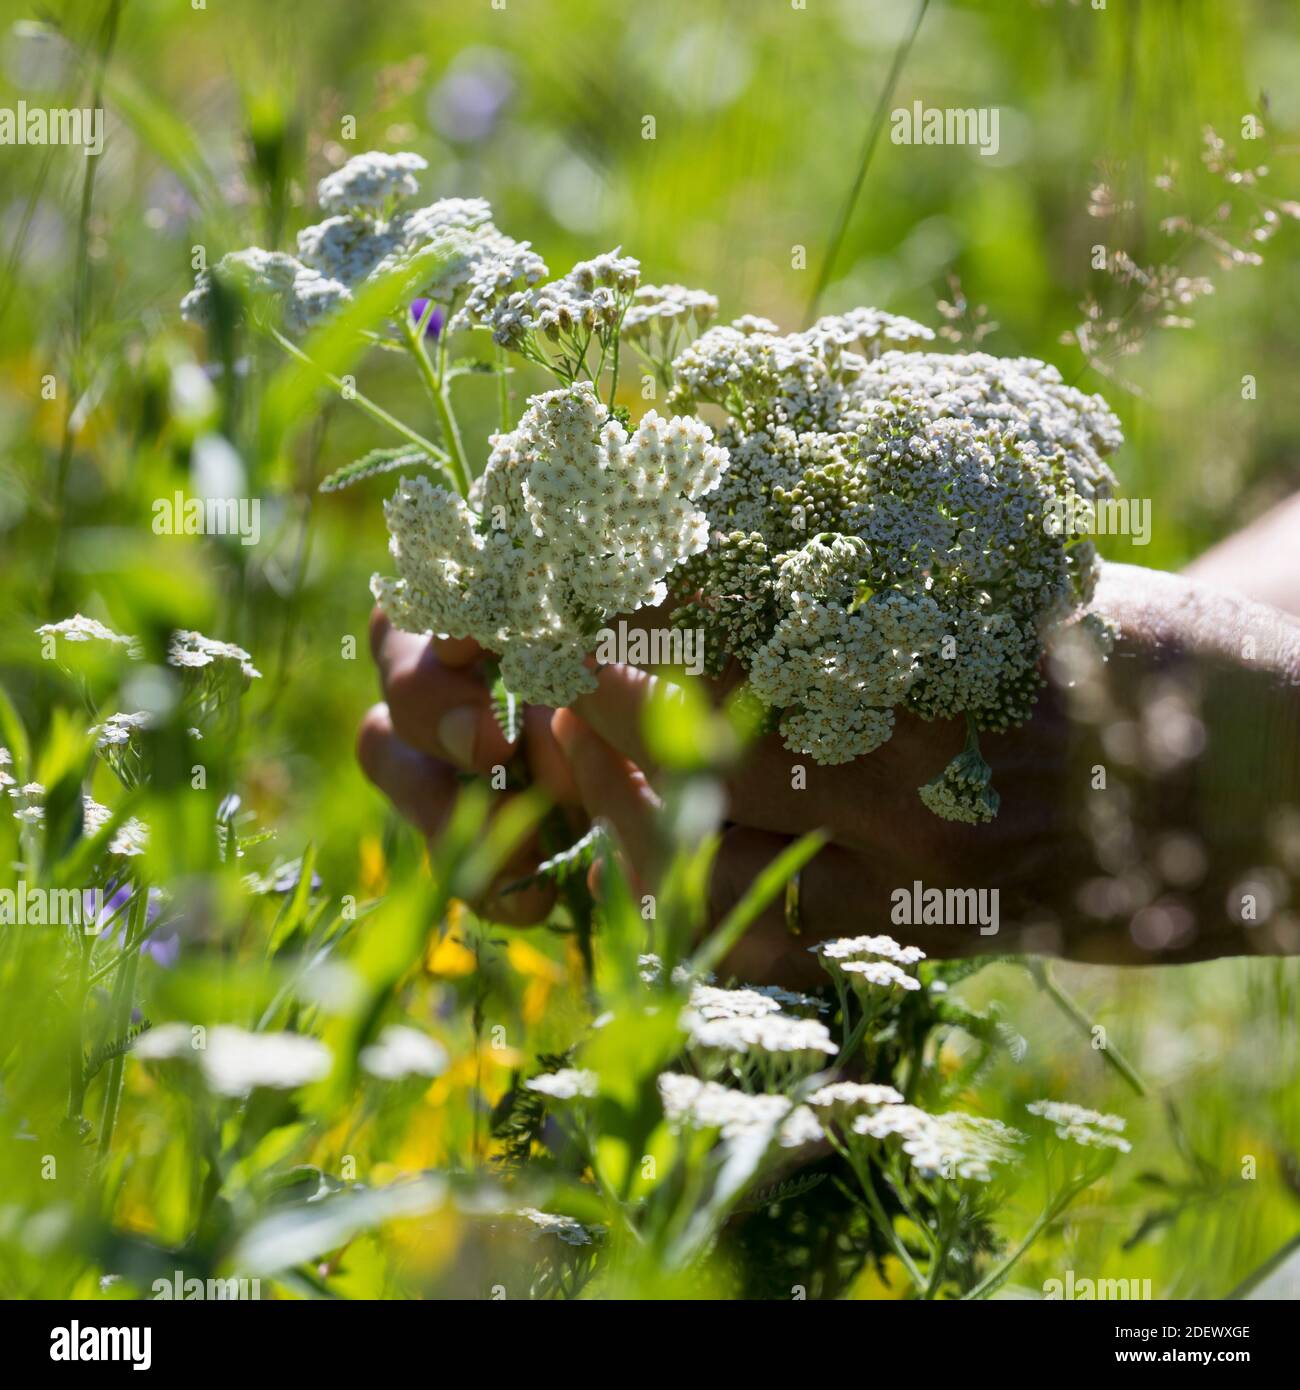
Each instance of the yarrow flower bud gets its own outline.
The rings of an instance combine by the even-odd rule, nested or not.
[[[921,800],[933,813],[945,819],[975,824],[990,821],[996,816],[1000,802],[999,793],[990,785],[991,770],[981,755],[973,731],[967,746],[934,778],[919,789]]]

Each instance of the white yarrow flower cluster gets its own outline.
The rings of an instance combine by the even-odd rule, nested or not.
[[[1126,1153],[1131,1152],[1131,1144],[1122,1136],[1127,1122],[1118,1115],[1101,1112],[1071,1103],[1040,1100],[1026,1104],[1029,1112],[1044,1119],[1056,1128],[1057,1137],[1088,1147],[1107,1148]]]
[[[179,1021],[157,1027],[144,1034],[132,1047],[136,1056],[144,1060],[192,1060],[198,1064],[209,1087],[220,1095],[240,1099],[256,1088],[293,1089],[324,1078],[333,1064],[329,1049],[316,1039],[293,1033],[255,1033],[230,1025],[217,1025],[204,1032]]]
[[[657,1081],[668,1124],[676,1128],[717,1129],[724,1140],[756,1139],[786,1148],[796,1148],[822,1139],[821,1124],[806,1106],[796,1106],[785,1096],[773,1094],[748,1094],[721,1084],[678,1073],[663,1073]]]
[[[921,989],[920,981],[892,963],[887,961],[857,960],[844,961],[840,967],[853,982],[886,989],[898,988],[908,993]]]
[[[692,988],[689,998],[689,1014],[702,1020],[711,1020],[731,1018],[761,1018],[781,1013],[781,1002],[767,994],[748,988],[726,989],[705,985],[697,985]]]
[[[809,949],[826,960],[843,961],[875,956],[904,966],[913,965],[926,958],[926,954],[921,948],[914,946],[903,946],[891,937],[881,934],[837,939],[819,944]]]
[[[905,1097],[891,1085],[878,1083],[845,1082],[828,1083],[807,1096],[805,1104],[840,1115],[866,1108],[876,1108],[886,1105],[898,1105],[903,1103]]]
[[[44,785],[34,781],[21,785],[9,785],[15,781],[9,776],[6,780],[8,795],[14,804],[12,811],[13,818],[21,824],[35,826],[44,824],[46,789]]]
[[[490,321],[496,343],[522,351],[529,334],[537,333],[553,342],[569,337],[599,333],[611,335],[617,332],[639,280],[639,261],[619,255],[619,248],[587,261],[577,263],[567,275],[526,292],[516,292],[502,298]]]
[[[115,830],[108,843],[108,852],[116,856],[131,857],[143,854],[147,848],[149,836],[148,827],[137,818],[129,817]],[[88,795],[83,795],[83,834],[87,837],[93,836],[111,819],[112,811]]]
[[[925,958],[925,952],[918,947],[901,945],[888,935],[842,938],[819,944],[808,949],[818,955],[831,977],[840,982],[846,981],[856,987],[914,992],[921,988],[921,982],[907,970]]]
[[[410,294],[432,298],[448,312],[447,332],[486,323],[505,298],[534,284],[548,273],[546,265],[527,243],[516,242],[494,227],[490,205],[482,199],[447,198],[414,210],[407,206],[420,192],[418,176],[428,164],[416,153],[366,152],[357,156],[318,182],[317,201],[325,219],[298,232],[296,256],[254,247],[226,254],[212,269],[199,272],[194,288],[181,303],[182,316],[203,326],[211,319],[213,274],[237,288],[270,297],[282,326],[293,333],[307,332],[351,300],[360,286],[396,271],[411,271]]]
[[[267,299],[274,304],[277,316],[292,333],[307,333],[351,298],[350,289],[341,281],[322,274],[288,253],[268,251],[254,247],[225,254],[211,269],[199,272],[194,288],[181,300],[181,315],[188,322],[207,327],[212,318],[213,275],[237,290]]]
[[[416,175],[428,168],[427,162],[415,153],[390,154],[371,151],[353,157],[337,170],[323,178],[317,186],[318,203],[322,211],[333,213],[357,211],[379,212],[394,200],[417,196],[420,186]]]
[[[853,1120],[852,1134],[878,1142],[897,1137],[913,1166],[921,1176],[991,1182],[996,1167],[1014,1160],[1023,1135],[999,1121],[953,1112],[934,1115],[907,1104],[891,1104]]]
[[[443,1045],[419,1030],[405,1025],[388,1025],[381,1032],[376,1041],[361,1050],[359,1057],[362,1067],[372,1075],[384,1080],[401,1080],[411,1076],[436,1077],[445,1071],[449,1062],[448,1052]]]
[[[671,406],[690,409],[704,401],[723,407],[732,418],[719,436],[732,462],[709,506],[710,546],[675,575],[681,626],[704,629],[706,659],[715,674],[735,657],[749,673],[751,691],[773,712],[789,748],[828,764],[868,753],[892,734],[894,710],[902,705],[927,719],[967,716],[973,730],[1000,731],[1027,720],[1039,688],[1044,636],[1079,619],[1095,586],[1099,564],[1092,544],[1049,524],[1071,497],[1093,502],[1109,495],[1114,479],[1104,459],[1122,443],[1118,422],[1102,400],[1067,387],[1055,369],[1034,359],[915,351],[934,335],[917,324],[867,308],[825,318],[804,333],[781,335],[768,323],[751,319],[709,329],[674,360]],[[931,783],[921,795],[933,812],[975,822],[996,813],[996,794],[979,773],[977,744],[971,760]]]
[[[117,712],[111,715],[101,724],[92,727],[89,732],[95,737],[97,751],[128,746],[137,733],[152,726],[153,718],[148,712],[139,711],[134,713]]]
[[[101,642],[125,648],[131,656],[139,655],[138,639],[116,633],[97,620],[77,614],[73,616],[55,623],[47,623],[36,628],[36,633],[43,637],[52,637],[76,643]]]
[[[588,1069],[563,1068],[553,1072],[540,1074],[525,1081],[525,1089],[560,1100],[585,1099],[596,1096],[598,1081],[596,1073]]]
[[[631,341],[644,343],[657,333],[667,339],[672,330],[690,321],[698,329],[706,328],[717,317],[719,305],[717,297],[706,291],[687,288],[677,284],[640,286],[635,292],[622,322],[622,333]]]
[[[727,462],[706,424],[690,418],[665,419],[650,411],[630,434],[585,384],[535,397],[514,431],[493,437],[493,453],[468,502],[422,477],[404,479],[385,509],[398,578],[374,577],[371,590],[395,624],[403,630],[473,638],[501,656],[501,675],[510,689],[530,703],[565,705],[596,685],[583,659],[607,618],[664,600],[668,571],[707,545],[707,526],[697,500],[717,487]]]
[[[196,631],[178,630],[171,636],[166,660],[170,665],[184,669],[201,669],[210,667],[237,670],[245,680],[260,678],[261,673],[253,666],[250,654],[235,644],[209,638]]]

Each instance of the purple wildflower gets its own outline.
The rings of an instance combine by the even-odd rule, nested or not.
[[[86,921],[94,919],[99,926],[101,935],[115,932],[119,948],[125,947],[129,921],[129,904],[133,894],[132,885],[125,880],[120,883],[110,882],[104,890],[87,890],[83,896]],[[169,923],[164,931],[150,933],[140,951],[154,960],[160,967],[168,969],[175,965],[180,953],[180,933],[177,924]],[[163,910],[166,900],[161,888],[150,888],[146,915],[146,930],[152,930]]]
[[[515,92],[516,86],[508,57],[497,49],[474,48],[464,51],[446,73],[430,95],[428,109],[434,124],[447,139],[464,144],[473,144],[486,140],[494,133]]]
[[[444,315],[441,309],[434,308],[428,320],[424,336],[428,339],[436,340],[439,336],[444,320]],[[417,298],[411,303],[410,310],[413,321],[418,325],[428,310],[430,302],[428,298]]]

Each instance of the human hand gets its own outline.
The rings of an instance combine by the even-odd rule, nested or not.
[[[487,777],[508,765],[521,749],[506,740],[492,712],[482,665],[487,655],[474,641],[430,638],[398,631],[377,608],[370,623],[370,643],[385,698],[366,713],[358,730],[357,756],[366,775],[427,838],[435,838],[446,824],[465,773]],[[503,896],[501,888],[530,874],[544,854],[535,838],[519,848],[483,898],[471,906],[495,921],[520,927],[544,920],[554,902],[554,891],[540,883]],[[578,796],[566,762],[550,732],[551,710],[529,706],[524,713],[522,748],[530,778],[561,807],[576,808]],[[493,814],[498,814],[517,793],[502,791],[494,799]]]
[[[1300,628],[1273,610],[1215,594],[1176,576],[1107,565],[1094,610],[1118,620],[1125,635],[1104,667],[1066,650],[1027,725],[980,739],[1002,801],[994,821],[977,827],[940,820],[923,807],[916,793],[961,747],[965,730],[955,721],[926,723],[900,709],[893,737],[873,754],[828,768],[785,750],[778,735],[763,739],[725,779],[728,810],[712,881],[711,916],[717,921],[793,837],[823,827],[831,841],[802,872],[800,936],[789,933],[781,904],[773,904],[741,941],[726,968],[749,979],[814,984],[819,974],[805,947],[834,936],[890,932],[938,956],[989,951],[1039,951],[1113,963],[1195,959],[1245,949],[1247,938],[1224,906],[1238,877],[1258,864],[1269,827],[1224,821],[1219,803],[1236,788],[1248,788],[1244,804],[1258,815],[1276,806],[1296,784]],[[632,667],[608,666],[598,671],[599,688],[552,721],[587,811],[612,825],[631,873],[651,890],[663,863],[655,823],[660,775],[640,738],[641,714],[655,678]],[[960,920],[913,921],[917,884],[960,906]],[[1240,747],[1251,727],[1275,727],[1283,737],[1270,755]],[[1249,943],[1257,949],[1297,949],[1265,932]]]

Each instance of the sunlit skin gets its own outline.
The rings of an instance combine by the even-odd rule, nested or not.
[[[1106,963],[1177,962],[1237,953],[1297,949],[1290,937],[1243,915],[1233,893],[1251,870],[1270,863],[1270,814],[1300,791],[1300,623],[1281,611],[1192,579],[1129,566],[1107,565],[1093,608],[1118,622],[1123,633],[1110,662],[1089,674],[1058,663],[1029,723],[980,740],[1002,800],[1000,815],[985,826],[940,821],[920,803],[915,791],[961,747],[965,728],[957,721],[926,723],[900,710],[894,737],[876,752],[848,764],[823,768],[784,749],[776,735],[754,744],[725,779],[729,807],[711,884],[711,913],[716,921],[791,838],[820,826],[831,842],[802,873],[800,937],[789,934],[781,903],[772,904],[725,964],[725,970],[761,982],[816,985],[820,973],[806,946],[836,936],[883,930],[939,956],[1022,949]],[[377,612],[370,632],[385,698],[362,721],[358,753],[369,776],[425,834],[435,834],[455,796],[458,770],[486,774],[513,755],[492,718],[474,644],[400,634]],[[609,824],[637,886],[652,892],[660,866],[654,822],[659,774],[642,745],[640,712],[654,676],[628,666],[598,667],[599,688],[566,711],[527,710],[523,745],[533,775],[563,807]],[[977,925],[920,926],[891,921],[891,894],[920,880],[926,887],[998,889],[999,931],[982,936]],[[479,904],[494,919],[522,926],[545,917],[552,896],[537,889]],[[1160,846],[1192,846],[1168,868]],[[513,880],[537,855],[533,846],[506,873]],[[807,768],[806,788],[792,789],[795,764]]]

